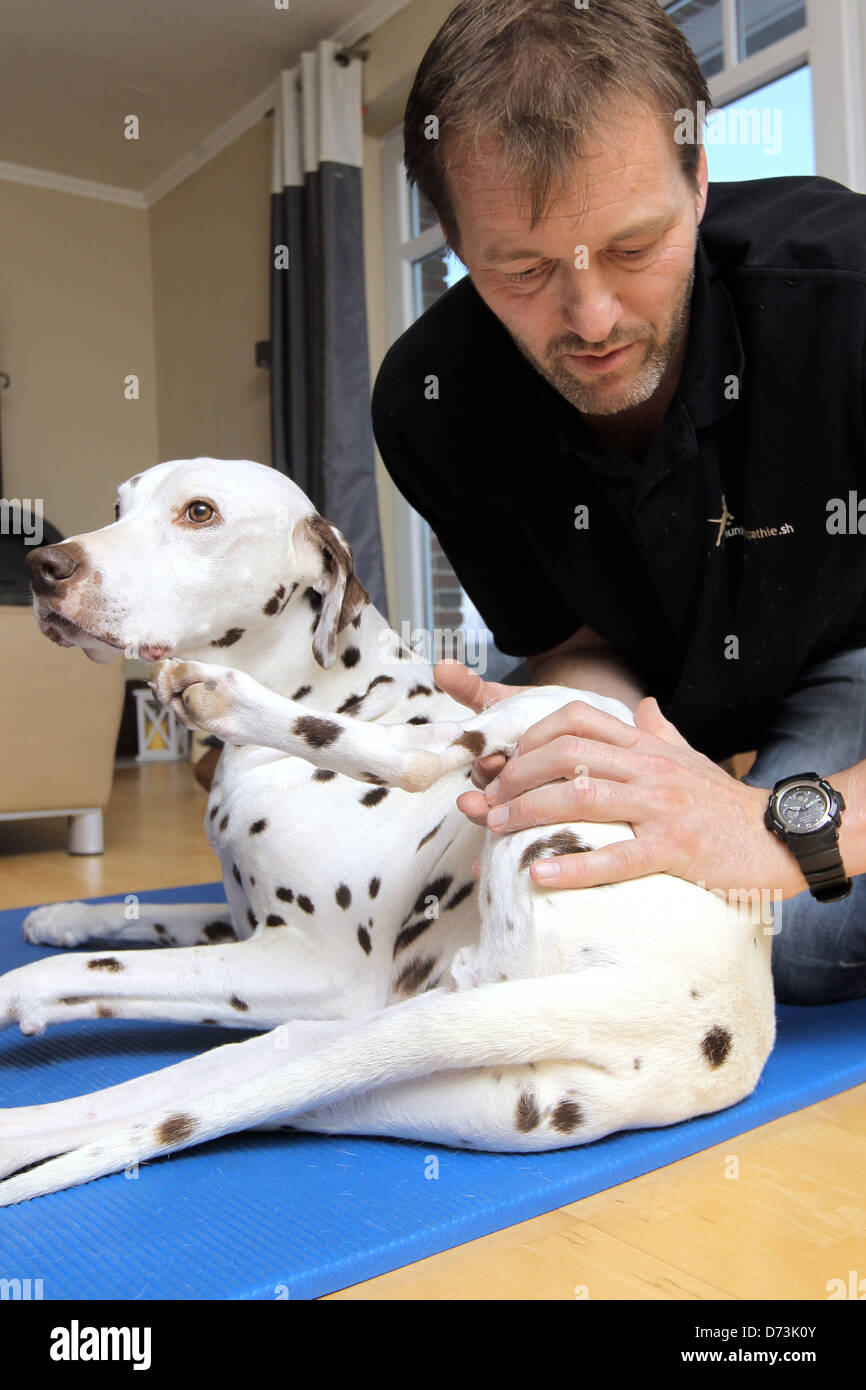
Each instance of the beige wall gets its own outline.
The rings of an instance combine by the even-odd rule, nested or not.
[[[116,484],[159,460],[148,215],[142,210],[8,181],[0,183],[0,368],[11,376],[11,388],[2,395],[4,493],[7,498],[42,497],[45,517],[68,536],[93,529],[112,521]],[[134,373],[140,378],[140,399],[124,399],[124,377]]]
[[[272,119],[263,119],[150,208],[159,416],[159,451],[162,459],[204,455],[270,462],[269,373],[254,364],[254,343],[269,338],[268,263]]]

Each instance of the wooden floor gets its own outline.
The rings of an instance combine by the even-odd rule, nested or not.
[[[629,1299],[646,1300],[759,1299],[826,1300],[828,1280],[866,1274],[866,1086],[862,1086],[628,1183],[331,1296],[336,1299]],[[0,823],[0,908],[212,881],[220,876],[202,829],[205,797],[186,762],[119,768],[106,818],[106,854],[73,858],[65,853],[65,818]]]

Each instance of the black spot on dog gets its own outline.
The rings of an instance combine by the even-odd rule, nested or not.
[[[238,937],[232,923],[222,920],[217,920],[206,925],[203,933],[209,942],[214,943],[232,941],[236,941]]]
[[[322,605],[322,595],[312,587],[307,587],[304,592],[304,597],[308,602],[313,610],[318,614]]]
[[[250,825],[249,832],[250,835],[261,833],[267,826],[267,819],[259,819]]]
[[[732,1038],[730,1033],[722,1027],[717,1025],[706,1034],[702,1042],[702,1049],[707,1059],[714,1068],[720,1066],[726,1059],[729,1054],[732,1044]]]
[[[11,1172],[4,1175],[4,1178],[12,1178],[29,1172],[49,1162],[54,1158],[61,1157],[61,1154],[54,1154],[30,1162]]]
[[[312,685],[306,684],[299,687],[290,698],[294,701],[297,701],[303,698],[312,691]]]
[[[235,1010],[239,1012],[245,1012],[249,1010],[249,1005],[234,994],[229,1001],[230,1006]]]
[[[354,667],[360,659],[360,652],[358,648],[354,646],[350,646],[341,654],[341,659],[345,667],[350,668]]]
[[[344,884],[340,884],[335,893],[335,898],[338,905],[345,910],[351,903],[351,892],[348,886]]]
[[[371,941],[368,929],[362,925],[358,927],[357,936],[360,944],[365,953],[369,955],[371,950]]]
[[[315,910],[314,906],[310,898],[305,895],[298,895],[297,900],[298,906],[304,911],[309,914],[313,914]]]
[[[427,919],[410,924],[402,928],[395,940],[393,951],[394,957],[409,945],[424,931],[430,927],[431,921]]]
[[[106,1005],[101,1004],[97,1007],[96,1016],[102,1018],[111,1018],[115,1016],[115,1011]]]
[[[220,639],[212,639],[210,643],[211,647],[224,648],[233,645],[243,636],[245,629],[237,628],[233,628],[228,630]]]
[[[283,585],[280,585],[273,595],[264,606],[263,611],[265,615],[274,615],[281,611],[281,601],[285,594],[285,589]]]
[[[175,1114],[162,1121],[155,1131],[155,1137],[160,1148],[182,1143],[194,1134],[197,1124],[190,1116],[182,1114]]]
[[[407,698],[412,698],[418,695],[432,695],[433,691],[432,688],[422,683],[416,683],[407,693]]]
[[[420,725],[429,724],[431,721],[429,716],[419,715],[411,718],[404,722],[410,725]]]
[[[213,807],[209,813],[209,820],[213,821],[219,810],[219,802],[213,806]]]
[[[201,1024],[206,1025],[216,1025],[218,1022],[218,1020],[211,1018],[204,1018],[200,1020]]]
[[[368,893],[371,898],[375,898],[377,896],[381,883],[379,877],[375,877],[370,880],[368,887]]]
[[[312,780],[316,780],[323,782],[331,780],[336,774],[333,770],[320,768],[314,772]]]
[[[352,619],[351,625],[356,629],[360,628],[361,618],[362,614],[358,614],[355,618]]]
[[[225,831],[225,830],[229,823],[229,816],[227,812],[222,818],[219,823],[219,831]]]
[[[467,898],[474,888],[475,885],[474,880],[462,885],[445,905],[445,910],[449,910],[456,907]]]
[[[437,962],[437,957],[431,955],[419,957],[406,965],[395,982],[395,990],[408,995],[416,993],[430,974]]]
[[[311,748],[323,748],[331,745],[340,737],[343,731],[340,725],[326,719],[310,715],[306,715],[298,718],[292,727],[292,734],[303,739]]]
[[[535,1095],[529,1091],[523,1091],[518,1098],[515,1117],[515,1124],[517,1129],[522,1132],[528,1132],[537,1127],[540,1122],[540,1116]]]
[[[366,771],[359,774],[359,780],[381,786],[388,786],[388,780],[372,772]]]
[[[445,817],[443,816],[439,823],[423,836],[416,846],[416,853],[434,836],[444,823]]]
[[[550,853],[552,855],[563,855],[587,851],[591,848],[571,831],[564,829],[533,842],[524,849],[519,862],[519,870],[528,869],[534,861]]]
[[[247,919],[249,924],[252,929],[256,928],[258,924],[257,919],[253,913],[252,909],[248,908],[247,913]]]
[[[389,793],[390,788],[384,787],[379,787],[365,794],[360,800],[359,804],[370,807],[379,804]]]
[[[580,1105],[573,1101],[563,1100],[557,1106],[551,1114],[550,1121],[553,1128],[563,1133],[572,1133],[583,1121],[583,1113]]]
[[[232,872],[236,882],[240,886],[242,886],[242,882],[240,873],[236,864],[233,861],[232,866]]]
[[[453,875],[442,875],[428,882],[422,890],[404,921],[408,921],[409,917],[418,914],[423,914],[428,904],[427,899],[431,897],[440,900],[449,889],[453,881]]]
[[[118,973],[124,969],[123,964],[115,958],[111,957],[105,957],[92,960],[88,962],[87,968],[91,970],[105,970],[114,973]]]
[[[251,886],[254,886],[256,881],[254,876],[251,874],[249,877],[249,882]]]
[[[267,914],[265,926],[270,927],[285,925],[285,921],[284,918],[277,914]]]
[[[154,923],[153,929],[156,934],[163,935],[165,934],[167,929],[163,924],[159,923]]]
[[[64,1005],[73,1006],[90,1002],[90,996],[84,995],[80,995],[78,996],[69,996],[60,998],[58,1002]]]
[[[383,675],[379,675],[370,681],[364,693],[350,695],[338,708],[336,713],[355,713],[363,701],[373,688],[382,683],[393,683],[394,677]]]
[[[282,901],[290,903],[294,900],[294,892],[289,888],[280,886],[276,888],[276,896]]]

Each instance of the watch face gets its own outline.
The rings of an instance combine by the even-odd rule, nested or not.
[[[795,785],[782,793],[777,804],[778,816],[788,830],[797,833],[808,833],[822,826],[829,818],[830,800],[821,789],[809,784]]]

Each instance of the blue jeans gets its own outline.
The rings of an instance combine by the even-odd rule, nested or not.
[[[763,737],[755,762],[743,782],[769,789],[783,776],[810,770],[829,777],[866,759],[866,648],[860,648],[818,662],[802,674],[781,704]],[[807,889],[782,903],[773,925],[779,927],[772,941],[772,964],[775,992],[779,1002],[793,1004],[827,1004],[866,996],[866,873],[853,879],[853,891],[847,899],[824,905],[813,898]],[[505,677],[507,684],[532,684],[524,662]]]

